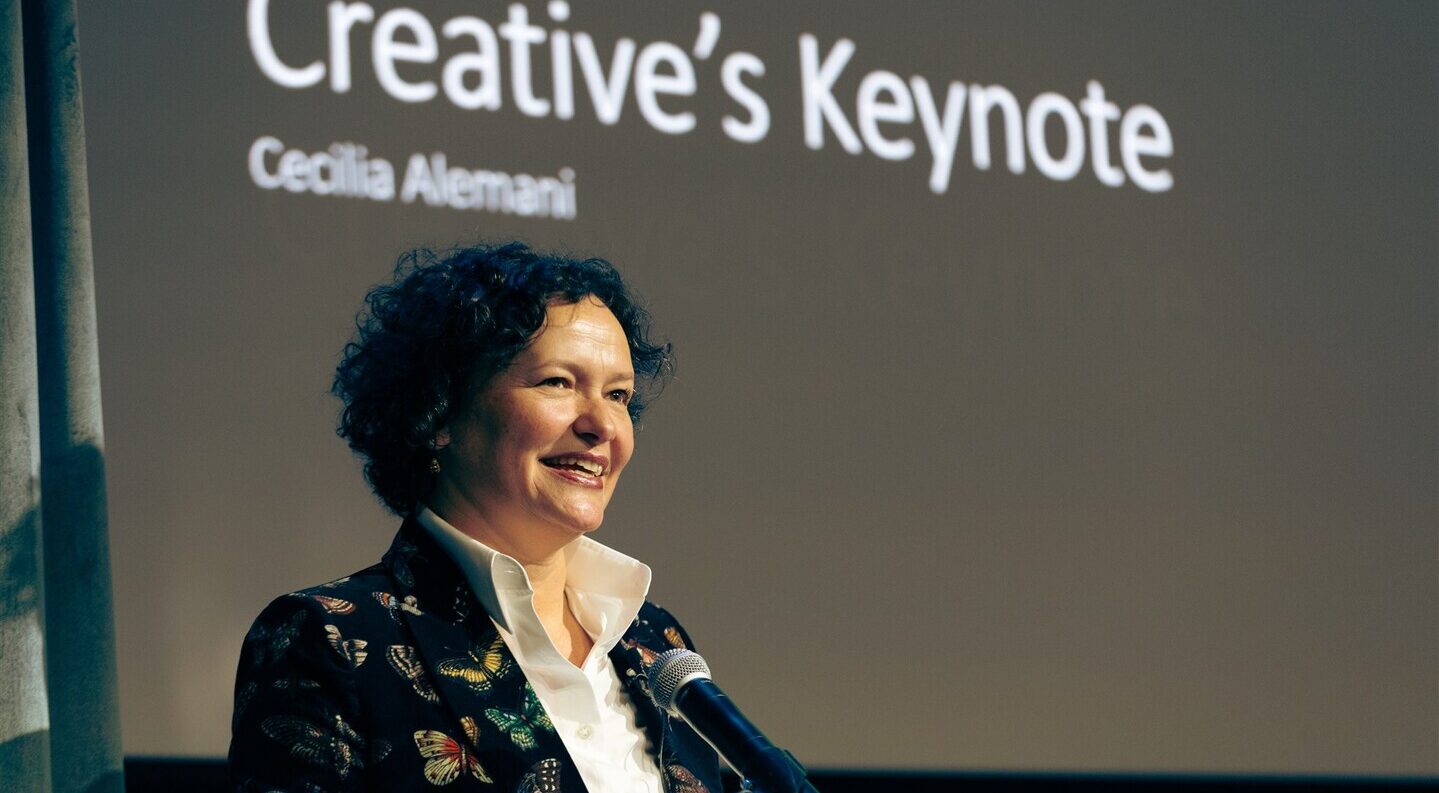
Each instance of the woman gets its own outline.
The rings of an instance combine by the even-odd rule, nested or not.
[[[658,653],[690,642],[671,615],[646,601],[650,568],[584,536],[598,527],[634,445],[633,422],[669,370],[669,347],[648,341],[648,321],[611,265],[599,259],[569,260],[513,244],[457,250],[442,258],[420,252],[403,259],[393,283],[372,290],[355,341],[347,346],[333,388],[345,405],[338,433],[365,459],[366,476],[380,500],[405,520],[382,562],[350,576],[281,597],[265,609],[246,638],[238,671],[230,761],[233,780],[240,790],[334,790],[693,791],[720,791],[717,756],[692,730],[656,708],[648,694],[647,668]]]

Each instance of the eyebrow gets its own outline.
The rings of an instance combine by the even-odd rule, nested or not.
[[[571,371],[582,371],[588,368],[588,365],[569,359],[554,359],[538,362],[528,368],[532,371],[550,367],[561,368]],[[624,382],[634,382],[636,379],[633,371],[627,372],[616,372],[606,378],[605,382],[609,383]]]

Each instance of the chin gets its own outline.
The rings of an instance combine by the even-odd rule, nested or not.
[[[598,530],[602,524],[602,519],[596,521],[577,524],[572,530],[579,534],[586,534]]]
[[[582,535],[595,531],[602,525],[603,515],[594,518],[569,515],[563,520],[557,522],[566,532],[576,535]]]

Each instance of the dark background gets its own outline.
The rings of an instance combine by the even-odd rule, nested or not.
[[[398,102],[376,86],[365,25],[354,36],[354,89],[283,89],[262,75],[247,46],[244,3],[79,2],[126,754],[213,757],[226,751],[233,668],[247,624],[270,598],[375,561],[398,523],[367,493],[357,464],[337,437],[329,380],[362,295],[408,246],[509,238],[612,258],[644,295],[679,356],[678,378],[648,415],[629,474],[597,538],[655,567],[654,598],[681,616],[724,687],[771,736],[813,767],[1423,775],[1439,773],[1439,578],[1436,574],[1436,304],[1439,48],[1434,4],[945,3],[573,5],[565,30],[590,32],[606,59],[619,36],[691,47],[702,10],[722,17],[716,57],[697,63],[698,96],[664,103],[697,114],[696,131],[671,137],[647,125],[630,94],[618,125],[597,122],[577,72],[574,119],[524,117],[510,99],[497,112]],[[992,170],[974,169],[966,116],[948,192],[930,192],[928,148],[915,122],[916,158],[900,163],[803,145],[798,36],[858,45],[834,92],[852,121],[858,81],[872,69],[1009,88],[1023,105],[1048,90],[1078,101],[1093,79],[1122,107],[1152,104],[1173,130],[1172,191],[1104,187],[1086,167],[1072,182],[1006,171],[997,118]],[[249,180],[246,151],[264,134],[309,152],[353,140],[402,167],[412,152],[444,151],[453,165],[538,174],[577,172],[578,218],[558,220],[261,190]],[[720,58],[739,49],[759,55],[772,126],[763,142],[739,144],[720,132],[720,116],[738,111],[718,84]],[[295,65],[326,54],[323,2],[273,0],[275,46]],[[503,22],[504,3],[414,0],[435,26],[460,13]],[[553,30],[543,3],[529,3],[531,20]],[[401,72],[438,79],[439,65]]]

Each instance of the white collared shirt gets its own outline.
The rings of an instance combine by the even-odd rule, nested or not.
[[[607,655],[635,618],[648,592],[652,572],[647,565],[583,536],[568,547],[566,593],[571,611],[595,643],[580,668],[560,654],[539,619],[533,604],[533,592],[526,569],[516,560],[465,535],[429,509],[423,507],[417,518],[461,569],[549,715],[587,788],[594,793],[663,792],[661,773],[644,730],[638,726],[631,699]]]

